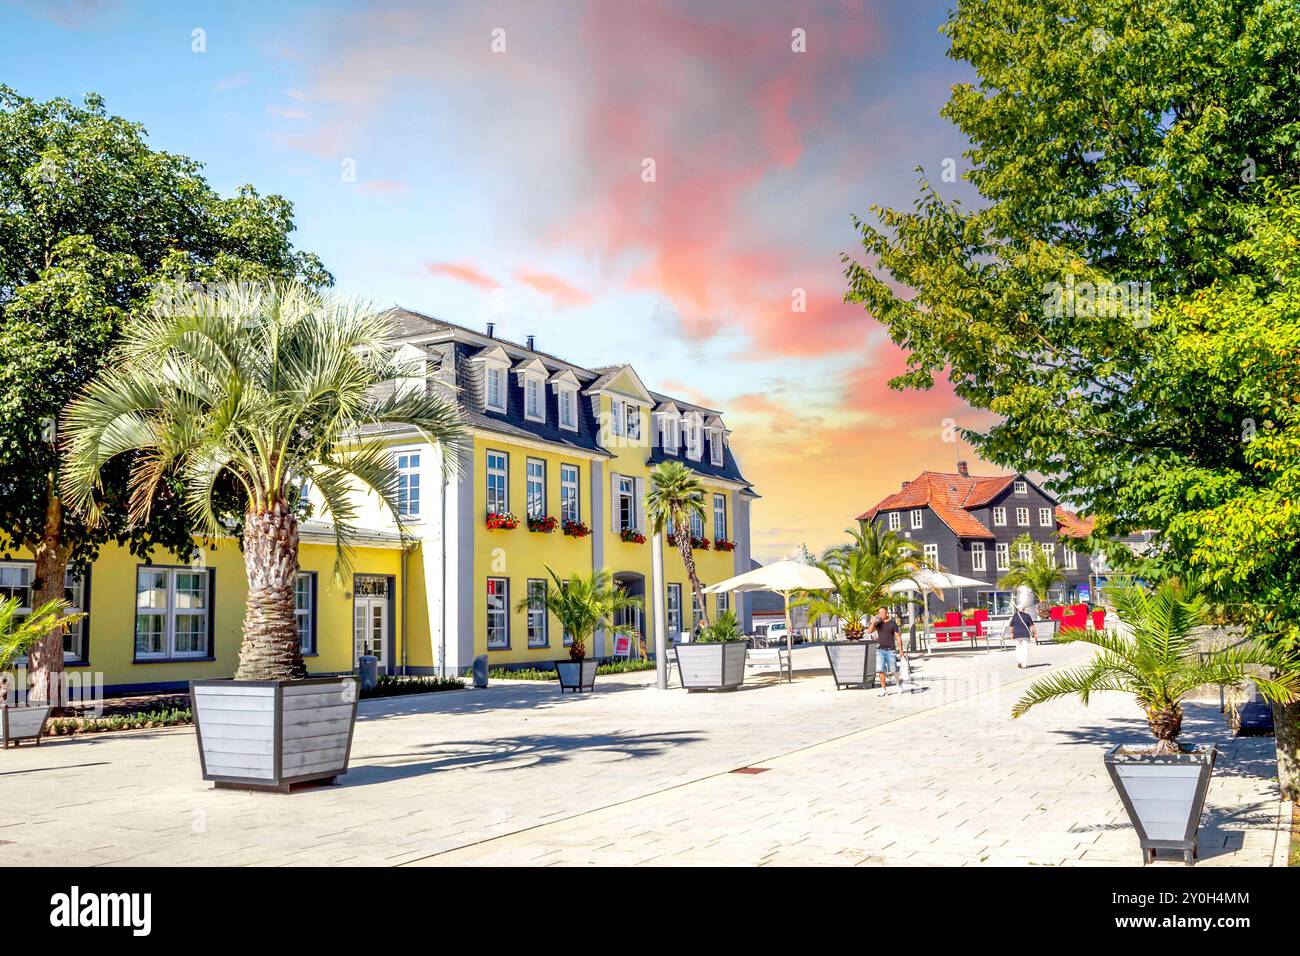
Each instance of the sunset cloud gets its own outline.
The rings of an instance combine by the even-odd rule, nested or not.
[[[587,305],[593,301],[592,296],[561,279],[548,273],[523,271],[515,272],[515,277],[520,281],[547,296],[557,305],[564,307],[571,307]]]
[[[473,266],[463,263],[427,262],[424,267],[427,273],[434,276],[448,278],[484,290],[490,291],[499,287],[498,283],[493,279]]]

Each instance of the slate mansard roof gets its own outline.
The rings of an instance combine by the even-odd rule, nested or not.
[[[454,384],[460,408],[468,425],[509,436],[575,448],[597,455],[610,454],[600,443],[600,426],[592,404],[583,393],[601,389],[629,366],[622,364],[588,369],[550,354],[400,307],[388,312],[397,329],[398,342],[424,352],[429,380],[447,386]],[[513,366],[534,359],[542,361],[548,376],[571,371],[579,383],[577,431],[559,428],[557,391],[549,386],[543,389],[546,410],[545,423],[529,420],[524,415],[524,390]],[[712,438],[707,433],[701,461],[692,460],[686,454],[668,455],[656,444],[651,424],[648,464],[677,459],[700,475],[749,485],[727,443],[723,441],[723,465],[713,465],[710,458]],[[498,346],[510,356],[512,370],[506,376],[506,413],[486,410],[482,404],[484,363],[475,359],[481,352]],[[651,391],[653,409],[670,402],[683,412],[696,411],[705,422],[720,415],[719,411]]]

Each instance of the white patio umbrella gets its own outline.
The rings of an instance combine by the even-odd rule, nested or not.
[[[768,591],[781,594],[784,604],[788,652],[792,655],[793,643],[789,604],[789,597],[792,592],[831,590],[833,585],[829,577],[820,568],[789,560],[782,560],[752,570],[704,588],[705,593]],[[793,676],[788,672],[788,682]]]
[[[942,597],[942,588],[960,588],[971,586],[987,586],[987,582],[980,581],[945,571],[927,568],[922,568],[910,577],[901,580],[890,587],[891,593],[933,592]],[[923,635],[928,628],[928,600],[923,604]]]

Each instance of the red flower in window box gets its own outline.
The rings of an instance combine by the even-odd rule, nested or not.
[[[509,530],[517,527],[519,522],[517,517],[507,511],[503,513],[489,513],[486,520],[486,527],[490,530]]]
[[[570,520],[563,523],[563,535],[579,538],[587,536],[591,534],[591,529],[583,523],[579,521]]]
[[[732,552],[735,548],[735,544],[733,541],[726,539],[716,539],[714,542],[714,549],[720,552]]]
[[[623,542],[643,544],[647,541],[645,535],[634,529],[623,529],[620,533],[620,537]]]
[[[710,550],[710,543],[709,539],[702,537],[691,536],[690,540],[692,550]]]
[[[529,532],[546,533],[552,533],[558,525],[558,519],[554,516],[529,516],[527,520],[528,528]]]

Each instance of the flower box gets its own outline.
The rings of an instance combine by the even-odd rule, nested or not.
[[[732,552],[735,548],[735,543],[727,539],[716,539],[713,544],[715,550],[721,552]]]
[[[710,550],[710,541],[706,538],[691,536],[690,541],[692,550]]]
[[[552,533],[558,527],[558,519],[553,516],[529,516],[527,520],[528,531],[538,533]]]
[[[630,543],[643,544],[647,541],[644,534],[634,529],[623,529],[620,533],[620,537],[622,541]]]
[[[591,534],[591,529],[582,522],[572,520],[564,522],[562,530],[564,535],[576,538],[581,538]]]
[[[516,528],[519,522],[518,518],[509,512],[504,513],[489,513],[486,520],[486,527],[490,530],[510,530]]]

